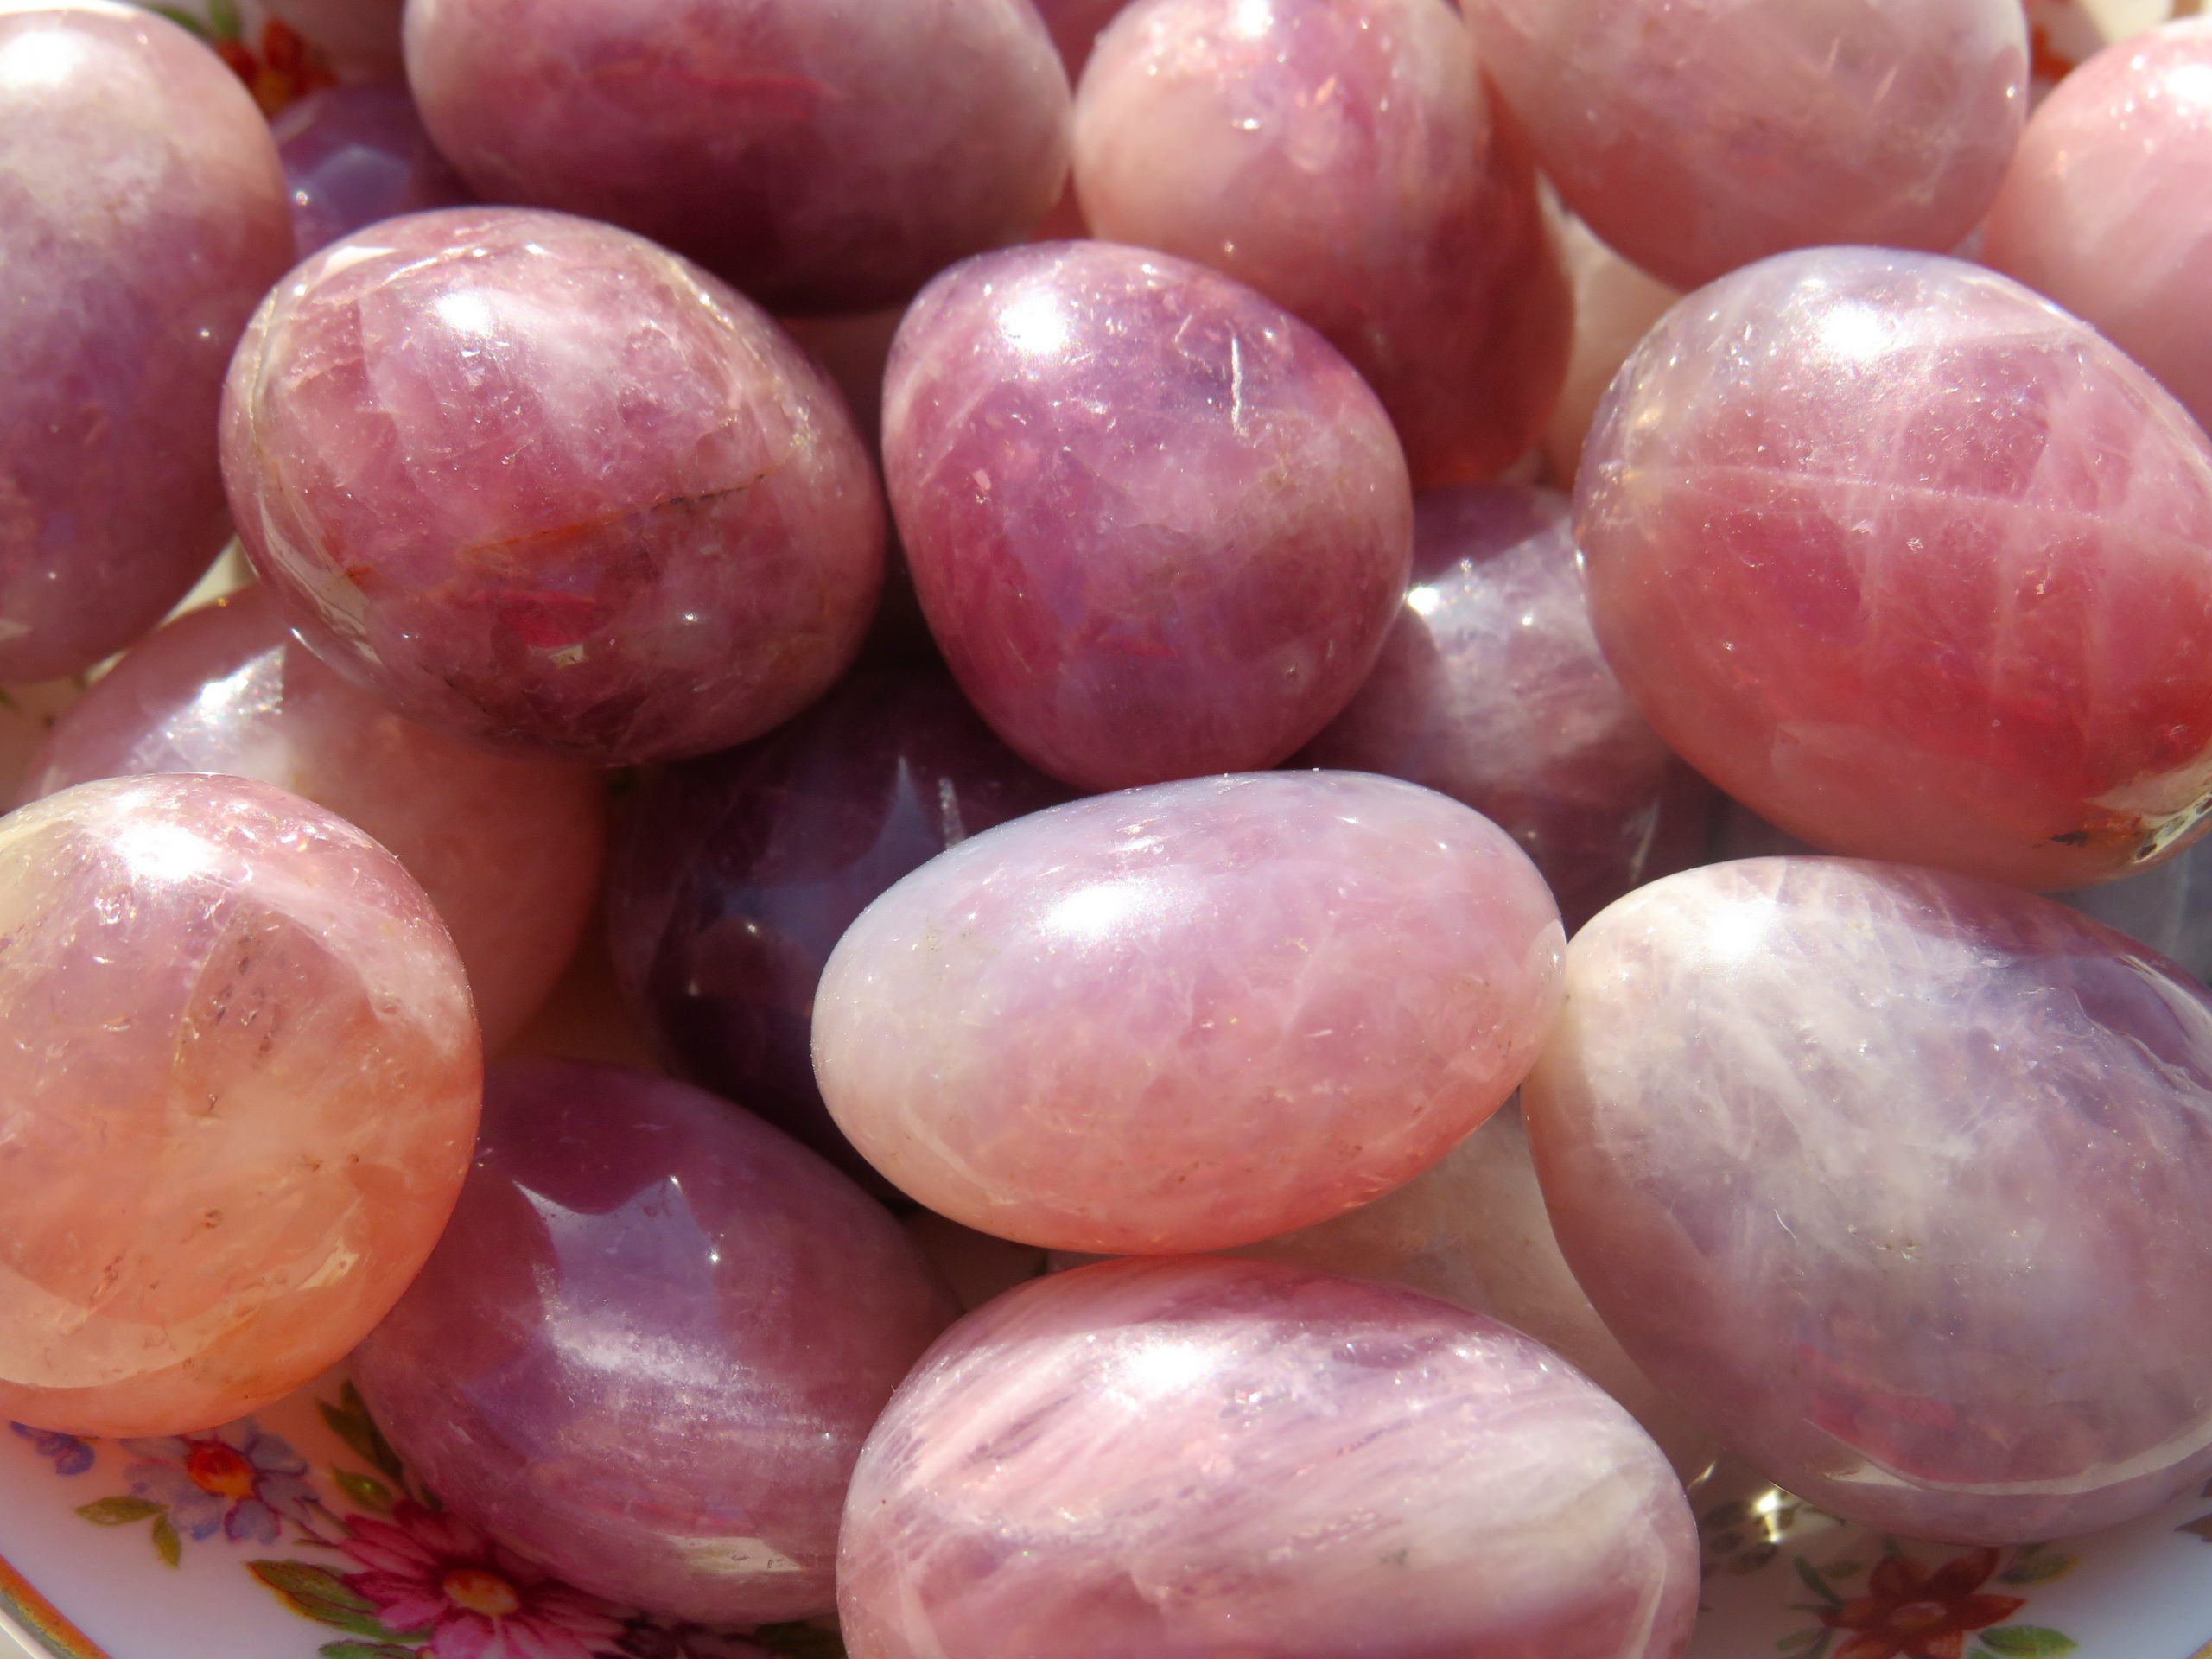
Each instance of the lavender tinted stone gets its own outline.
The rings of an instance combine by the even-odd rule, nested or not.
[[[1410,490],[1402,453],[1380,404],[1349,364],[1313,329],[1248,288],[1184,260],[1102,243],[1052,243],[978,257],[944,273],[914,303],[893,347],[885,405],[885,468],[899,527],[929,626],[969,699],[1003,739],[1045,772],[1096,790],[1276,765],[1342,709],[1372,665],[1402,595],[1413,538]]]
[[[2212,995],[2128,940],[2047,899],[1945,873],[1834,860],[1779,858],[1717,866],[1671,877],[1630,895],[1583,930],[1569,950],[1566,1008],[1522,1097],[1560,1243],[1578,1278],[1629,1353],[1762,1473],[1827,1510],[1904,1535],[1987,1542],[2073,1535],[2146,1512],[2212,1471]]]
[[[409,213],[468,203],[471,195],[431,143],[404,82],[381,81],[330,87],[313,94],[284,111],[272,126],[286,180],[298,253],[303,257],[368,225]]]
[[[705,1623],[738,1624],[810,1616],[829,1610],[839,1508],[863,1438],[904,1373],[954,1315],[951,1299],[887,1213],[814,1156],[758,1121],[683,1084],[614,1068],[537,1060],[493,1068],[476,1159],[449,1229],[418,1281],[355,1357],[355,1376],[397,1448],[449,1508],[575,1586],[625,1604]]]
[[[1667,1659],[1683,1651],[1699,1597],[1696,1545],[1687,1503],[1660,1452],[1612,1401],[1530,1339],[1496,1322],[1395,1287],[1338,1279],[1273,1263],[1202,1259],[1095,1266],[1016,1289],[955,1326],[902,1388],[868,1440],[849,1496],[839,1554],[839,1612],[853,1659],[1293,1659],[1354,1653],[1374,1659]]]

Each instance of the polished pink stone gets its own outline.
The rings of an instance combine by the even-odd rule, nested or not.
[[[395,1447],[450,1509],[577,1587],[649,1611],[716,1624],[804,1618],[830,1611],[840,1505],[862,1440],[902,1376],[957,1313],[950,1295],[888,1214],[811,1154],[749,1116],[684,1084],[617,1068],[540,1060],[493,1068],[475,1161],[448,1233],[416,1284],[355,1357],[354,1376]]]
[[[601,779],[589,770],[496,757],[402,720],[332,671],[290,636],[266,590],[257,588],[175,620],[127,654],[57,728],[28,779],[26,799],[99,778],[152,772],[205,772],[254,778],[311,800],[352,823],[396,855],[428,893],[452,933],[467,971],[487,1046],[499,1048],[546,996],[577,945],[595,898],[604,831]]]
[[[1404,1289],[1264,1263],[1215,1258],[1108,1263],[1053,1277],[1002,1296],[949,1332],[899,1391],[869,1440],[854,1480],[839,1550],[839,1606],[852,1659],[1671,1659],[1683,1651],[1699,1599],[1696,1537],[1681,1491],[1656,1448],[1616,1404],[1533,1340],[1494,1321]]]
[[[1740,272],[1686,300],[1630,358],[1601,411],[1579,476],[1578,528],[1596,632],[1612,665],[1663,740],[1726,791],[1802,838],[1834,851],[1954,868],[2030,886],[2057,887],[2109,878],[2160,854],[2202,826],[2212,791],[2212,450],[2182,408],[2107,340],[2008,280],[1941,257],[1830,249],[1781,257]]]
[[[287,181],[298,253],[303,257],[368,225],[405,213],[470,202],[469,192],[433,146],[404,82],[379,81],[325,88],[285,111],[271,126]]]
[[[2134,356],[2187,406],[2202,424],[2212,426],[2212,238],[2206,232],[2204,203],[2212,198],[2212,18],[2195,18],[2108,48],[2066,79],[2031,119],[1985,227],[1983,260],[2078,314]]]
[[[893,349],[885,403],[885,468],[899,528],[929,625],[971,702],[1008,744],[1045,771],[1091,790],[1273,766],[1341,710],[1372,665],[1402,597],[1412,544],[1412,505],[1403,456],[1381,405],[1347,362],[1309,327],[1244,286],[1184,260],[1103,243],[1037,244],[964,263],[935,281],[910,310]]]
[[[1144,1254],[1228,1248],[1321,1221],[1375,1198],[1430,1166],[1510,1095],[1555,1010],[1561,930],[1549,893],[1510,836],[1465,806],[1395,779],[1303,772],[1192,780],[1062,805],[971,837],[906,878],[863,913],[833,953],[815,1001],[814,1057],[824,1098],[845,1133],[884,1175],[931,1209],[988,1233],[1061,1249]]]
[[[1416,485],[1424,487],[1497,475],[1536,441],[1562,384],[1571,338],[1570,290],[1541,207],[1526,143],[1493,110],[1460,16],[1433,0],[1137,0],[1100,38],[1082,80],[1075,130],[1075,182],[1094,235],[1158,248],[1211,265],[1267,294],[1325,334],[1375,387],[1398,429]]]
[[[1641,881],[1698,861],[1713,792],[1663,747],[1616,680],[1592,637],[1573,538],[1571,503],[1550,491],[1477,485],[1419,497],[1414,585],[1376,670],[1344,712],[1298,756],[1299,764],[1401,777],[1464,801],[1514,836],[1546,877],[1570,929]]]
[[[1522,1097],[1558,1238],[1580,1282],[1630,1355],[1763,1474],[1825,1510],[1904,1535],[1988,1542],[2072,1535],[2147,1512],[2212,1470],[2212,995],[2123,938],[2045,899],[1943,872],[1834,860],[1780,857],[1677,874],[1629,896],[1585,929],[1569,949],[1566,1008]]]
[[[225,399],[224,473],[247,552],[311,647],[406,716],[497,748],[613,764],[706,752],[758,734],[815,699],[853,658],[881,582],[882,512],[874,467],[833,385],[765,314],[706,272],[623,230],[529,209],[459,208],[384,222],[315,255],[270,297],[241,345]]]
[[[221,1424],[268,1404],[337,1362],[391,1306],[431,1249],[459,1192],[480,1109],[480,1045],[460,959],[428,899],[391,855],[321,808],[257,782],[177,776],[91,782],[0,818],[0,1416],[79,1433],[158,1436]]]
[[[1558,233],[1573,291],[1574,334],[1565,381],[1545,429],[1542,449],[1554,477],[1571,487],[1597,410],[1623,363],[1681,295],[1605,247],[1579,219],[1562,214]]]
[[[291,262],[292,238],[275,149],[258,110],[231,71],[184,30],[144,10],[85,5],[0,12],[0,270],[7,273],[0,323],[0,681],[33,681],[74,674],[149,631],[213,562],[228,535],[214,433],[223,372],[254,305]]]
[[[1611,247],[1668,283],[1691,287],[1768,255],[1822,244],[1859,243],[1939,251],[1957,245],[1991,203],[2025,118],[2029,35],[2020,0],[1464,0],[1485,71],[1529,129],[1540,162],[1569,206]]]
[[[532,203],[620,223],[695,257],[762,303],[779,309],[861,310],[903,299],[950,261],[1020,238],[1061,194],[1067,170],[1070,89],[1052,41],[1029,0],[411,0],[405,16],[408,75],[437,145],[486,199]]]

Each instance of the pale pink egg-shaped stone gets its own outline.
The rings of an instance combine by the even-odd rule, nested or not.
[[[229,534],[215,440],[217,410],[229,356],[261,296],[292,261],[292,235],[276,151],[258,109],[227,67],[182,29],[144,10],[79,5],[0,13],[0,269],[7,274],[0,325],[0,681],[34,681],[75,674],[152,629],[214,559]]]
[[[2094,325],[2160,379],[2202,424],[2212,425],[2212,236],[2203,204],[2212,200],[2212,18],[2195,18],[2108,48],[2066,79],[2031,119],[1986,226],[1981,256],[1989,265],[2032,287]]]
[[[1624,361],[1681,295],[1606,248],[1579,218],[1562,213],[1557,234],[1573,290],[1574,334],[1565,381],[1545,430],[1541,446],[1554,477],[1571,487],[1595,413]]]
[[[407,73],[437,146],[486,199],[530,203],[620,223],[691,256],[763,304],[780,309],[862,310],[904,299],[948,263],[1020,238],[1059,197],[1067,175],[1071,93],[1054,43],[1028,0],[411,0],[406,13]]]
[[[1824,244],[1860,243],[1937,251],[1953,248],[1973,229],[1995,194],[2025,118],[2029,34],[2019,0],[1466,0],[1464,8],[1487,73],[1528,129],[1543,171],[1601,239],[1662,280],[1686,289],[1774,253]]]
[[[1937,256],[1826,249],[1766,261],[1685,299],[1629,359],[1600,413],[1579,475],[1578,528],[1595,630],[1611,663],[1663,740],[1726,791],[1791,832],[1830,850],[1957,868],[2027,886],[2058,887],[2110,878],[2161,854],[2200,829],[2212,801],[2212,446],[2177,404],[2107,340],[2007,279]]]
[[[435,904],[466,965],[487,1047],[501,1047],[545,998],[578,945],[594,899],[605,836],[602,779],[592,770],[495,756],[403,720],[324,664],[289,634],[268,591],[257,588],[176,620],[128,653],[58,726],[29,775],[26,799],[99,778],[157,772],[203,772],[253,778],[309,799],[352,823],[397,855]]]
[[[914,302],[893,345],[885,397],[885,470],[899,529],[930,629],[972,703],[1004,741],[1040,769],[1084,788],[1105,789],[1276,765],[1342,709],[1372,666],[1403,595],[1414,535],[1405,458],[1382,406],[1351,365],[1318,333],[1255,291],[1196,264],[1111,244],[1038,244],[971,260],[944,274]]]
[[[482,1072],[478,1031],[461,961],[427,897],[392,856],[325,810],[264,785],[235,779],[173,776],[90,782],[0,818],[0,1415],[79,1434],[159,1435],[209,1427],[264,1407],[337,1362],[393,1304],[429,1252],[458,1195],[477,1122]]]
[[[1246,1244],[1344,1212],[1428,1168],[1511,1095],[1555,1007],[1562,931],[1549,893],[1510,836],[1458,802],[1395,780],[1352,773],[1299,772],[1199,779],[1075,802],[983,832],[931,860],[863,912],[832,954],[814,1003],[815,1063],[826,1104],[854,1144],[889,1179],[932,1210],[982,1231],[1050,1248],[1107,1253],[1169,1253]]]
[[[1582,1285],[1631,1357],[1760,1472],[1825,1510],[1900,1535],[1986,1542],[2072,1535],[2147,1512],[2212,1469],[2212,995],[2131,941],[2044,898],[1942,872],[1828,859],[1774,858],[1688,871],[1632,893],[1583,930],[1568,950],[1567,1006],[1522,1096],[1559,1242]]]
[[[616,227],[524,208],[454,208],[372,226],[308,260],[270,296],[239,347],[224,402],[224,474],[246,551],[309,646],[403,715],[454,734],[517,753],[615,764],[703,753],[759,734],[816,698],[855,658],[881,585],[883,516],[875,474],[847,410],[826,377],[763,311],[690,263]]]
[[[852,1659],[1671,1659],[1684,1650],[1698,1603],[1698,1547],[1683,1493],[1658,1450],[1615,1402],[1530,1338],[1495,1321],[1407,1290],[1264,1262],[1198,1258],[1096,1265],[1016,1289],[956,1325],[901,1388],[869,1439],[848,1500],[838,1560],[841,1626]]]
[[[303,257],[369,225],[405,213],[469,203],[470,193],[433,146],[404,82],[385,80],[324,88],[286,110],[271,125],[285,175],[298,253]]]
[[[1375,387],[1399,431],[1417,487],[1496,476],[1535,442],[1561,386],[1571,338],[1571,293],[1541,207],[1527,145],[1493,111],[1462,18],[1433,0],[1137,0],[1099,38],[1082,80],[1075,129],[1075,177],[1085,219],[1097,237],[1158,248],[1215,267],[1263,292],[1321,331]]]

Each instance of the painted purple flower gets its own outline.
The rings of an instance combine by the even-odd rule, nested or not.
[[[92,1468],[96,1453],[92,1446],[75,1436],[54,1431],[33,1428],[19,1422],[9,1425],[15,1433],[30,1440],[37,1455],[52,1460],[57,1475],[72,1476],[81,1474]]]
[[[133,1493],[164,1505],[175,1529],[198,1541],[210,1538],[219,1529],[232,1540],[273,1543],[278,1539],[280,1516],[304,1522],[316,1493],[307,1479],[308,1465],[282,1438],[264,1432],[251,1417],[200,1435],[124,1440],[123,1446],[137,1460],[124,1471]]]

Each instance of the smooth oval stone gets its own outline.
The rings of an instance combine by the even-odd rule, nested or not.
[[[1777,858],[1716,866],[1674,876],[1630,895],[1582,931],[1568,950],[1566,1008],[1522,1097],[1560,1245],[1582,1285],[1630,1356],[1764,1476],[1834,1514],[1904,1535],[1985,1542],[2075,1535],[2147,1512],[2212,1469],[2212,995],[2123,937],[2045,899],[1946,873],[1836,860]]]
[[[2212,283],[2212,237],[2205,236],[2202,205],[2212,189],[2212,17],[2178,22],[2106,49],[2065,79],[2031,120],[1985,227],[1981,258],[2082,317],[2135,358],[2180,399],[2202,425],[2212,426],[2212,325],[2202,298]]]
[[[1052,243],[986,256],[946,271],[914,302],[894,342],[885,397],[885,474],[925,615],[957,678],[988,723],[1035,766],[1081,788],[1104,789],[1276,765],[1339,712],[1371,667],[1402,597],[1412,545],[1412,504],[1403,455],[1382,406],[1352,367],[1312,328],[1246,287],[1186,261],[1102,243]]]
[[[677,1071],[754,1111],[872,1185],[880,1180],[829,1117],[815,1081],[809,1040],[816,988],[836,944],[866,906],[909,872],[977,831],[1066,799],[1068,791],[1022,763],[982,724],[940,671],[879,671],[855,676],[807,714],[750,747],[669,768],[648,786],[630,818],[607,884],[608,926],[625,998],[656,1048]]]
[[[1580,219],[1561,213],[1558,232],[1564,261],[1572,284],[1574,332],[1565,380],[1544,433],[1542,451],[1554,478],[1571,488],[1594,416],[1621,365],[1681,295],[1607,249]]]
[[[407,717],[495,748],[612,765],[705,753],[757,735],[813,701],[854,658],[880,587],[884,521],[872,464],[833,385],[764,312],[690,263],[615,227],[522,208],[458,208],[384,222],[308,259],[263,306],[239,348],[224,403],[225,476],[247,553],[311,648]]]
[[[530,203],[620,223],[691,256],[763,304],[780,309],[863,310],[904,299],[948,263],[1023,236],[1059,197],[1068,169],[1070,91],[1052,40],[1028,0],[412,0],[405,15],[408,76],[437,145],[486,199]]]
[[[1510,836],[1463,805],[1395,779],[1307,772],[1193,780],[1068,804],[969,838],[906,878],[866,911],[833,953],[816,998],[814,1045],[818,1082],[837,1123],[878,1170],[925,1205],[982,1231],[1048,1248],[1115,1254],[1228,1249],[1324,1220],[1380,1195],[1431,1166],[1511,1095],[1555,1007],[1562,931],[1548,892]]]
[[[1380,395],[1397,429],[1419,488],[1497,475],[1535,442],[1562,385],[1572,332],[1570,289],[1541,208],[1527,145],[1495,115],[1461,17],[1429,0],[1138,0],[1100,37],[1082,80],[1075,126],[1075,176],[1084,219],[1098,238],[1150,246],[1213,266],[1273,297],[1335,343]]]
[[[1598,418],[1578,481],[1578,531],[1595,631],[1613,667],[1662,739],[1707,778],[1783,828],[1829,850],[1950,868],[2031,887],[2059,887],[2111,878],[2166,851],[2202,827],[2212,791],[2212,446],[2176,402],[2094,332],[2005,279],[1945,258],[1868,250],[1825,250],[1762,263],[1685,300],[1629,359]]]
[[[1069,1659],[1295,1659],[1349,1653],[1384,1659],[1669,1659],[1683,1651],[1698,1603],[1698,1550],[1687,1503],[1659,1451],[1617,1405],[1534,1341],[1494,1321],[1404,1289],[1258,1262],[1203,1259],[1108,1263],[1053,1277],[1007,1294],[953,1327],[901,1388],[867,1444],[848,1502],[838,1563],[841,1626],[852,1659],[982,1659],[1014,1653]]]
[[[394,853],[436,906],[465,963],[488,1048],[502,1046],[545,998],[579,943],[595,898],[604,836],[603,784],[588,770],[495,757],[401,719],[330,670],[291,636],[266,590],[257,588],[176,620],[128,653],[58,725],[29,776],[26,799],[99,778],[161,772],[218,773],[257,779],[327,807]]]
[[[1602,240],[1666,283],[1690,288],[1769,255],[1818,245],[1863,244],[1936,251],[1953,248],[1972,230],[1994,196],[2025,118],[2029,37],[2020,0],[1463,0],[1484,68],[1529,131],[1543,171]]]
[[[461,961],[427,897],[388,853],[322,808],[256,782],[176,776],[86,783],[0,820],[0,1417],[72,1433],[142,1437],[200,1430],[259,1409],[336,1363],[391,1306],[431,1249],[459,1192],[478,1119],[480,1045]]]
[[[1590,627],[1567,498],[1548,491],[1477,485],[1419,497],[1414,584],[1377,666],[1347,709],[1297,757],[1303,765],[1401,777],[1465,802],[1515,836],[1551,887],[1570,931],[1631,887],[1698,860],[1713,792],[1662,745],[1608,668]]]
[[[395,1446],[449,1509],[578,1588],[653,1612],[716,1624],[804,1618],[830,1610],[839,1508],[862,1440],[902,1376],[957,1313],[949,1294],[890,1216],[820,1160],[757,1120],[688,1085],[619,1068],[539,1060],[493,1067],[476,1157],[451,1225],[420,1278],[355,1357],[354,1376]]]
[[[303,257],[372,223],[419,211],[466,204],[473,200],[466,187],[433,146],[404,82],[380,81],[327,87],[291,106],[271,125],[289,193],[291,215],[299,255]]]
[[[276,153],[259,111],[232,72],[187,32],[144,10],[85,6],[0,12],[0,263],[8,297],[0,315],[0,680],[34,681],[75,674],[150,631],[214,559],[229,535],[214,434],[224,371],[254,306],[292,261],[292,237]]]

